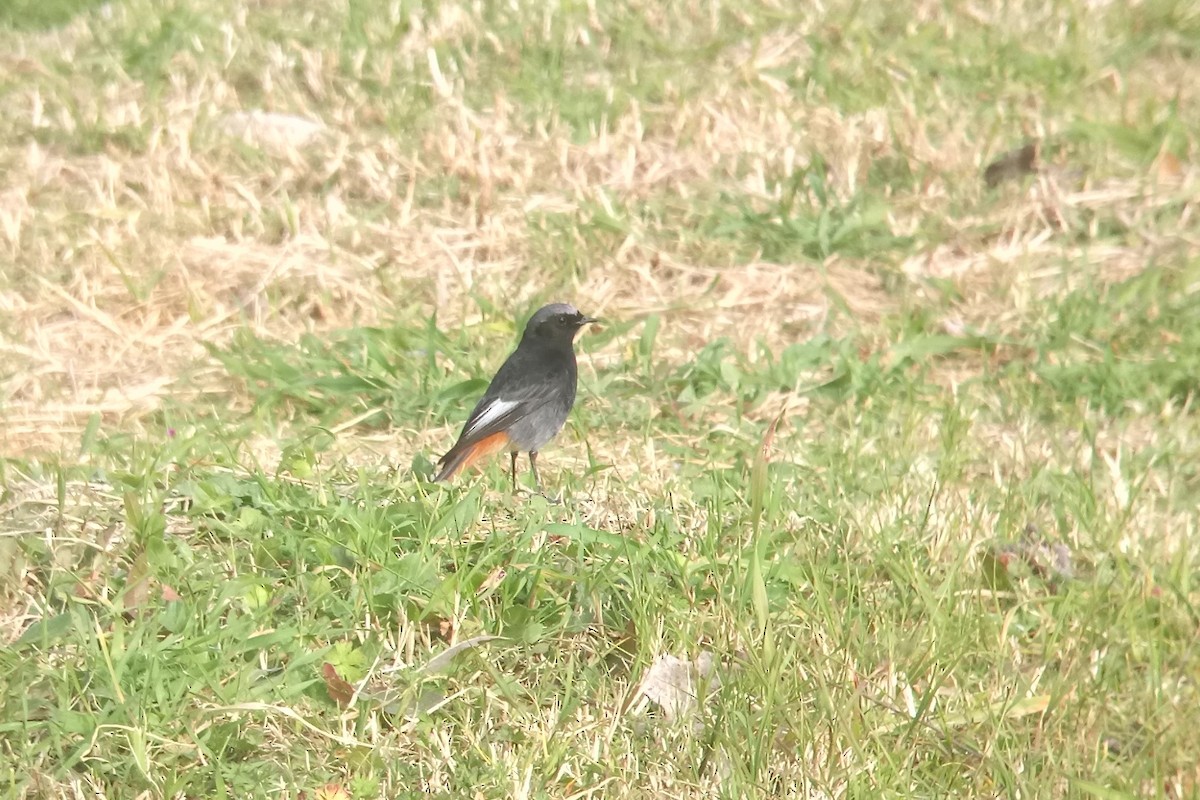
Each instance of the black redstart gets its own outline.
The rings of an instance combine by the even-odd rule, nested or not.
[[[577,367],[573,344],[575,335],[583,326],[597,320],[585,316],[570,304],[554,303],[539,309],[529,320],[517,348],[502,365],[465,424],[456,443],[438,462],[440,469],[434,481],[448,480],[464,468],[491,454],[506,450],[511,454],[513,491],[516,487],[518,453],[529,453],[530,466],[538,491],[542,489],[536,466],[538,451],[560,431],[574,403],[577,385]]]

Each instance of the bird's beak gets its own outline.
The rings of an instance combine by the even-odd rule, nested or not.
[[[600,318],[586,317],[582,317],[579,323],[579,327],[589,324],[601,322]]]

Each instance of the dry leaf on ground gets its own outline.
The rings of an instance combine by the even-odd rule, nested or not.
[[[241,138],[245,141],[263,146],[285,149],[302,147],[327,129],[323,122],[294,115],[266,112],[258,109],[248,112],[237,112],[230,114],[223,119],[221,127],[227,134]]]
[[[657,707],[667,721],[674,721],[686,717],[696,710],[700,703],[720,682],[714,670],[714,660],[711,651],[702,651],[694,660],[687,660],[668,654],[658,656],[646,673],[636,690],[629,706],[630,713],[644,713],[651,703]]]

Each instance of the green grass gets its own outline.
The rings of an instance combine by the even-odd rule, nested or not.
[[[0,9],[0,22],[17,30],[42,30],[62,25],[68,22],[81,11],[103,5],[99,0],[38,0],[11,0]]]
[[[1195,206],[1199,18],[1189,3],[976,5],[835,3],[820,10],[754,2],[678,4],[240,3],[15,4],[1,12],[0,163],[8,176],[0,221],[0,797],[758,797],[1187,797],[1197,792],[1200,751],[1190,725],[1197,703],[1200,297]],[[449,486],[429,483],[435,465],[533,308],[558,298],[606,319],[580,338],[580,399],[563,433],[541,456],[542,479],[562,503],[510,488],[504,457]],[[716,679],[681,718],[643,696],[643,682],[663,655],[712,660]],[[321,120],[323,136],[284,147],[230,138],[225,115],[257,109]],[[984,166],[1030,137],[1044,137],[1040,173],[985,190]]]

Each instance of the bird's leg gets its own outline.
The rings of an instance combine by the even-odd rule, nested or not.
[[[537,470],[536,463],[537,455],[537,451],[529,451],[529,459],[531,468],[534,478],[537,492],[544,495],[544,493]]]
[[[552,497],[546,494],[542,486],[536,467],[537,452],[529,452],[530,463],[538,493],[552,505],[560,505],[563,501],[563,496],[561,492],[558,497]]]
[[[514,495],[517,493],[517,469],[518,451],[514,450],[510,452],[511,458],[511,468],[512,490]]]

